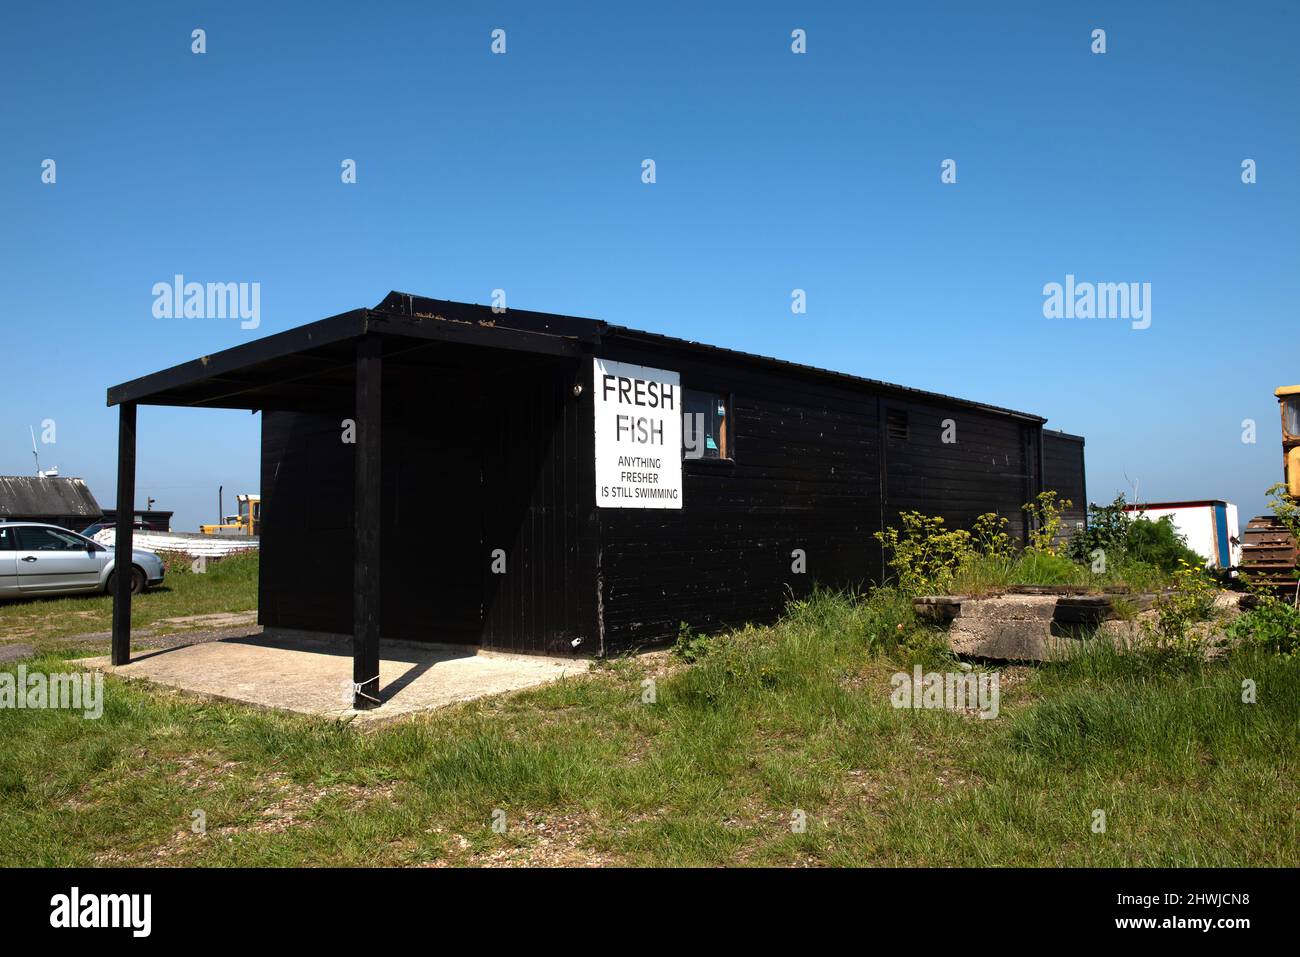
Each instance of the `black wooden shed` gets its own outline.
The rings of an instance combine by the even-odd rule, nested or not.
[[[347,312],[112,387],[107,402],[120,407],[119,501],[134,500],[135,409],[140,404],[250,409],[263,412],[260,620],[265,628],[352,635],[358,706],[378,700],[378,637],[463,644],[513,651],[603,655],[672,637],[682,621],[699,630],[776,617],[788,598],[821,585],[860,587],[882,579],[883,555],[874,534],[906,510],[919,510],[962,526],[987,510],[1006,516],[1016,537],[1027,535],[1021,505],[1051,487],[1084,504],[1083,439],[1045,430],[1039,416],[580,318],[463,304],[392,292],[375,308]],[[129,590],[115,597],[113,652],[115,664],[129,660]],[[118,541],[131,545],[130,525],[118,525]]]

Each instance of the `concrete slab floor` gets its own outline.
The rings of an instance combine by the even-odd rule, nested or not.
[[[141,678],[186,691],[317,716],[352,717],[359,722],[376,722],[486,696],[531,687],[587,671],[588,660],[484,652],[472,647],[383,641],[380,650],[381,707],[357,712],[350,705],[352,666],[350,641],[308,636],[266,635],[251,630],[248,635],[136,653],[129,665],[113,666],[108,656],[80,659],[81,666],[131,678]]]

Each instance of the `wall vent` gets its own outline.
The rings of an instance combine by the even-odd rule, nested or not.
[[[886,414],[886,428],[887,436],[890,441],[903,442],[908,440],[908,412],[900,409],[887,409]]]

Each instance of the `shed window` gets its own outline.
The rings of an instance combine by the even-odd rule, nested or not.
[[[903,442],[908,441],[909,426],[907,410],[898,409],[888,409],[886,413],[886,428],[887,436],[890,441]]]
[[[727,395],[689,389],[684,389],[683,408],[683,454],[686,459],[732,459],[732,438],[730,424],[730,401]]]

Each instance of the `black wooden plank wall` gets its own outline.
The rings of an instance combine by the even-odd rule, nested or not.
[[[684,387],[731,395],[735,462],[684,461],[684,502],[682,510],[600,509],[602,598],[606,650],[613,651],[674,635],[682,621],[700,630],[777,617],[790,597],[806,595],[816,581],[830,586],[861,587],[880,577],[880,549],[873,536],[880,526],[877,410],[874,400],[828,384],[773,376],[765,371],[679,354],[611,345],[601,351],[604,357],[678,371]],[[802,549],[806,557],[806,573],[793,572],[793,550]]]
[[[682,621],[699,630],[777,618],[789,597],[806,594],[815,582],[840,587],[863,587],[883,579],[882,554],[874,533],[908,509],[944,516],[950,527],[968,527],[980,513],[995,511],[1008,519],[1013,538],[1023,540],[1026,521],[1021,507],[1041,490],[1039,423],[1011,416],[798,377],[690,351],[612,341],[601,347],[603,357],[679,371],[684,387],[731,394],[735,462],[684,462],[684,502],[682,510],[600,509],[602,602],[606,650],[613,651],[671,637]],[[807,574],[793,574],[790,552],[797,547],[806,550]],[[943,441],[948,418],[955,424],[954,442]]]
[[[1008,529],[1014,541],[1024,541],[1026,517],[1022,509],[1038,492],[1037,423],[967,408],[883,397],[886,472],[885,524],[896,525],[900,512],[915,511],[928,515],[942,515],[949,527],[969,528],[980,514],[993,511],[1008,520]]]
[[[384,492],[381,544],[382,576],[382,633],[385,637],[432,643],[473,644],[479,641],[483,614],[484,586],[483,448],[479,437],[482,411],[474,391],[458,383],[414,383],[407,380],[398,385],[386,381],[385,407],[391,407],[393,418],[386,418],[382,460]]]
[[[267,411],[262,414],[261,523],[259,578],[259,622],[265,626],[350,634],[352,610],[353,456],[340,439],[340,420],[351,412],[341,410],[336,415]]]
[[[1083,441],[1042,431],[1037,422],[890,391],[853,387],[689,349],[611,336],[600,348],[602,357],[678,371],[686,388],[729,395],[734,462],[686,461],[682,510],[595,509],[591,361],[481,350],[454,355],[437,371],[386,363],[383,468],[383,635],[427,642],[479,643],[504,650],[576,654],[609,653],[674,636],[681,621],[700,631],[778,617],[790,597],[806,595],[815,583],[860,589],[884,578],[882,553],[874,534],[906,509],[943,515],[952,527],[966,527],[983,511],[1006,516],[1017,539],[1025,534],[1021,506],[1045,486],[1076,500],[1071,523],[1084,503]],[[339,439],[349,408],[310,413],[266,412],[263,417],[261,619],[263,625],[347,634],[351,629],[353,450]],[[492,573],[493,550],[504,551],[506,574]],[[793,570],[795,548],[807,557],[804,575]]]
[[[599,642],[595,617],[594,526],[582,498],[593,501],[589,439],[579,457],[581,402],[571,391],[582,364],[527,356],[525,368],[485,368],[458,376],[390,364],[384,378],[382,635],[387,638],[459,644],[480,643],[505,650],[592,653]],[[264,626],[351,634],[353,447],[341,441],[341,421],[350,410],[316,414],[265,412],[263,422],[263,517],[260,618]],[[493,573],[492,551],[504,550],[505,573]]]
[[[402,394],[386,382],[383,456],[381,560],[382,564],[382,633],[385,637],[428,642],[477,643],[482,615],[482,529],[480,448],[465,434],[468,417],[412,417]],[[352,624],[353,446],[342,441],[342,421],[351,411],[340,410],[333,414],[263,413],[263,499],[260,618],[262,625],[350,635]]]
[[[1084,442],[1082,438],[1044,429],[1042,433],[1045,488],[1055,490],[1063,497],[1071,500],[1074,506],[1064,512],[1062,517],[1063,533],[1068,534],[1085,523],[1087,503]]]
[[[486,558],[484,644],[497,648],[533,652],[595,654],[599,644],[595,615],[594,530],[590,513],[595,500],[589,415],[583,415],[583,404],[588,404],[590,373],[583,376],[583,362],[551,361],[537,369],[516,372],[491,382],[485,396],[481,435],[484,446],[484,548],[488,557],[496,548],[505,552],[506,574],[493,574]],[[573,386],[585,381],[583,396],[574,396]]]

